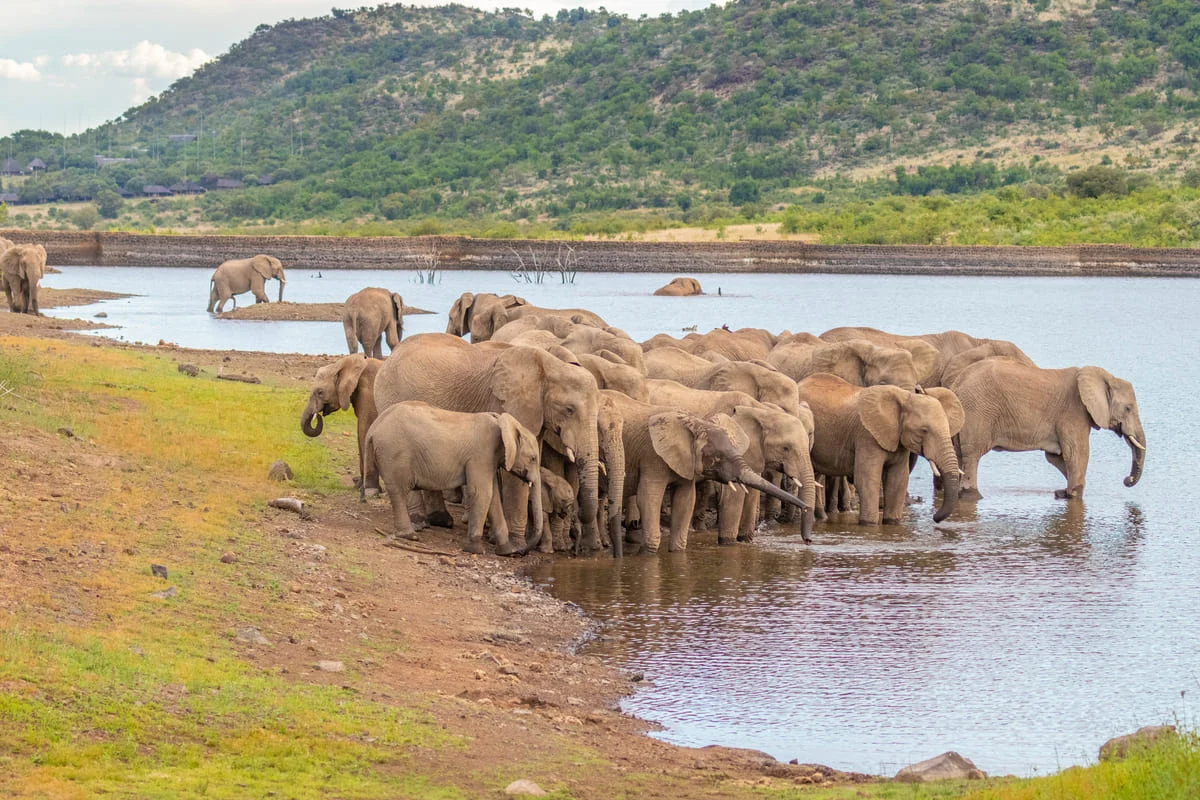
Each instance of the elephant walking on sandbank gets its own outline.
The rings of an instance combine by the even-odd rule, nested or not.
[[[269,279],[277,279],[279,283],[278,301],[281,302],[286,279],[282,264],[278,258],[261,254],[250,258],[228,260],[222,263],[215,271],[210,281],[210,298],[207,311],[221,313],[226,302],[232,298],[236,309],[235,295],[251,291],[257,303],[270,303],[265,291],[265,281]]]

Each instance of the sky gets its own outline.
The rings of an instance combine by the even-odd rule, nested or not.
[[[257,25],[288,19],[328,15],[336,0],[0,0],[3,22],[0,26],[0,138],[26,127],[74,134],[121,115],[124,111],[158,93],[205,62],[226,52],[231,45],[248,37]],[[567,7],[605,8],[614,12],[636,16],[707,7],[713,0],[510,0],[504,2],[458,1],[485,9],[514,6],[528,9],[538,16]],[[378,3],[347,0],[338,7],[355,8]],[[439,5],[435,2],[410,2],[406,5]]]

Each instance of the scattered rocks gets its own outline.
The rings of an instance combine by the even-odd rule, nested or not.
[[[225,553],[220,557],[220,561],[227,564],[234,563],[238,561],[237,555],[231,551]]]
[[[151,593],[151,597],[158,599],[169,599],[175,597],[177,593],[175,587],[171,586],[164,590]]]
[[[1125,758],[1132,750],[1142,749],[1150,746],[1162,739],[1173,737],[1178,733],[1174,725],[1161,725],[1159,726],[1146,726],[1139,728],[1136,732],[1112,738],[1103,744],[1099,751],[1099,759],[1103,761],[1118,760]]]
[[[316,663],[316,668],[321,671],[330,672],[344,672],[345,668],[344,663],[340,661],[322,660]]]
[[[895,780],[910,783],[944,780],[970,780],[987,778],[986,773],[979,769],[968,759],[953,751],[950,751],[902,769],[895,775]]]
[[[161,578],[165,580],[168,579],[168,571],[166,566],[158,564],[151,564],[150,568],[152,575]]]
[[[549,794],[536,783],[527,779],[521,779],[512,782],[504,790],[505,794],[511,796],[545,796]]]
[[[238,641],[246,642],[252,644],[263,646],[270,645],[269,641],[258,629],[251,627],[239,629],[236,633],[236,637]]]
[[[519,670],[515,667],[511,665],[504,665],[499,668],[499,673],[503,675],[514,676],[519,676]]]
[[[275,481],[290,481],[294,477],[293,472],[289,465],[284,461],[280,460],[276,460],[271,465],[268,472],[268,479]]]
[[[179,364],[177,367],[177,371],[191,377],[197,377],[200,371],[198,366],[191,364]]]

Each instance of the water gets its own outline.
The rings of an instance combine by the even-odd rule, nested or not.
[[[1129,448],[1109,432],[1093,432],[1086,499],[1068,503],[1051,497],[1063,478],[1037,453],[987,455],[980,465],[982,500],[935,527],[929,502],[912,506],[902,525],[866,530],[845,522],[817,524],[812,548],[786,527],[767,531],[754,544],[717,549],[712,534],[694,535],[688,552],[614,561],[557,559],[534,576],[559,596],[576,602],[609,625],[592,652],[644,673],[651,683],[623,703],[626,710],[666,726],[658,736],[681,744],[742,746],[846,769],[890,774],[903,765],[954,748],[991,773],[1035,774],[1090,761],[1105,738],[1179,717],[1192,725],[1200,672],[1200,527],[1189,509],[1200,473],[1191,411],[1198,386],[1200,281],[1165,279],[701,275],[707,291],[722,287],[722,297],[656,298],[648,294],[672,276],[578,275],[576,286],[517,284],[507,273],[444,273],[439,284],[420,285],[404,272],[326,272],[322,278],[291,274],[285,298],[298,301],[338,301],[366,285],[400,290],[407,303],[440,312],[406,319],[407,333],[444,330],[446,309],[462,290],[516,292],[541,305],[591,307],[638,339],[695,325],[822,331],[837,325],[864,324],[908,334],[952,328],[1015,341],[1043,367],[1096,364],[1134,382],[1150,448],[1142,481],[1130,490],[1120,484],[1129,467]],[[189,347],[340,353],[345,343],[339,324],[213,321],[206,313],[208,270],[69,268],[44,283],[142,293],[146,296],[50,314],[87,317],[102,307],[120,329],[104,333],[147,342],[165,339]],[[928,496],[931,477],[923,463],[914,474],[911,492]]]

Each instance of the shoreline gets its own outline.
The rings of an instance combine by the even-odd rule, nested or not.
[[[1119,245],[1080,245],[1059,247],[965,246],[822,245],[796,241],[671,242],[477,239],[457,236],[377,237],[158,235],[103,232],[37,231],[2,229],[0,235],[17,243],[43,243],[48,250],[48,263],[57,266],[96,266],[213,267],[225,260],[265,252],[278,256],[288,268],[312,269],[447,270],[492,270],[528,273],[533,262],[554,267],[543,271],[552,279],[562,269],[568,272],[624,272],[676,274],[733,273],[797,274],[815,273],[968,276],[1157,277],[1200,277],[1200,248],[1138,248]]]

